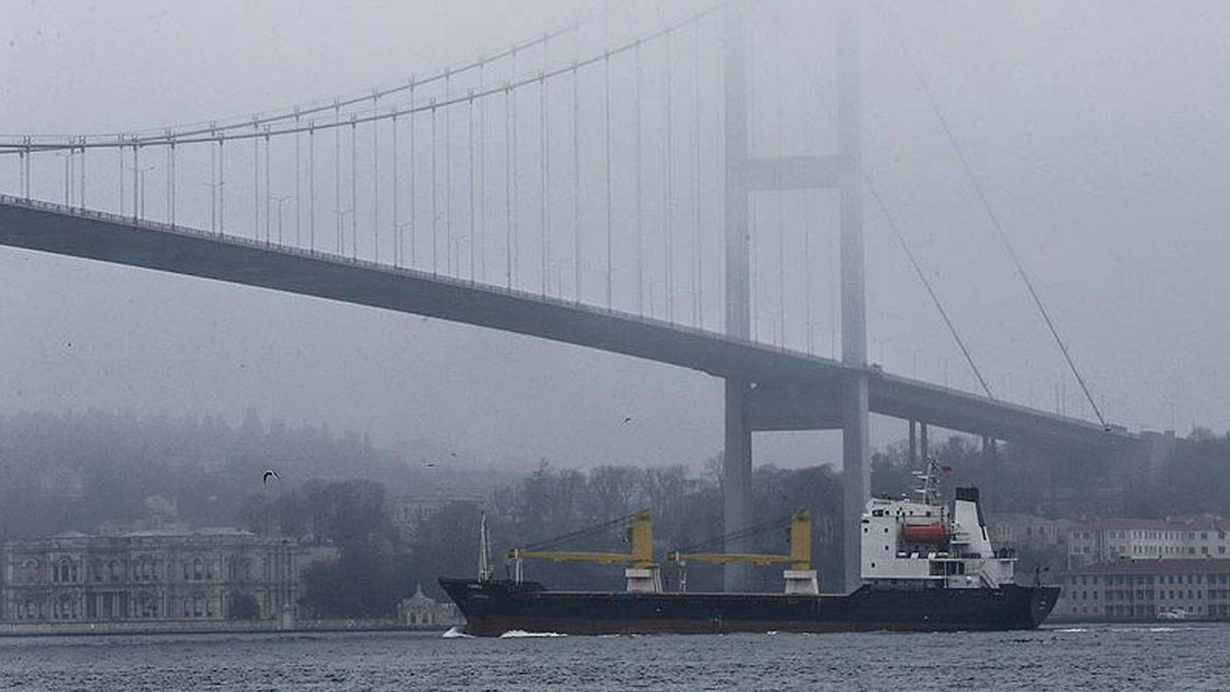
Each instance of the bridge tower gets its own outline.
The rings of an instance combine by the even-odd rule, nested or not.
[[[740,339],[750,339],[750,306],[748,188],[745,172],[748,153],[746,86],[746,30],[744,16],[746,9],[743,2],[737,0],[727,5],[724,22],[725,214],[725,326],[728,335]],[[751,383],[743,379],[727,378],[725,384],[723,483],[724,495],[724,530],[728,534],[747,527],[751,521],[752,441],[747,409]],[[748,565],[731,563],[725,566],[725,587],[727,591],[738,591],[747,583]],[[727,539],[726,552],[749,552],[747,539]]]
[[[838,162],[840,182],[841,288],[841,362],[867,368],[867,321],[862,239],[862,39],[861,0],[840,0],[838,7]],[[841,474],[845,488],[844,585],[847,592],[856,589],[862,584],[860,572],[862,561],[859,527],[863,508],[871,494],[871,470],[867,415],[867,374],[863,372],[844,381],[841,395]]]
[[[838,5],[837,39],[838,101],[838,133],[840,192],[840,260],[842,360],[845,364],[865,368],[867,364],[862,186],[861,133],[861,0],[841,0]],[[849,592],[861,585],[861,541],[859,529],[862,512],[870,493],[869,432],[869,400],[867,374],[862,372],[843,381],[842,402],[844,513],[844,588]]]
[[[838,79],[838,151],[835,155],[752,158],[748,152],[746,32],[744,2],[729,3],[724,18],[725,222],[726,333],[737,339],[750,339],[749,195],[756,190],[839,188],[842,361],[861,370],[841,383],[841,391],[833,393],[839,415],[820,427],[840,427],[843,435],[844,535],[843,587],[849,592],[861,584],[859,521],[870,491],[867,375],[861,371],[867,366],[861,156],[861,29],[859,0],[839,0],[836,38]],[[725,532],[731,533],[751,524],[752,433],[758,426],[755,405],[775,394],[754,391],[758,383],[727,377],[725,387],[723,487]],[[726,565],[725,586],[729,592],[746,586],[747,565]],[[726,551],[747,552],[747,539],[729,540]]]

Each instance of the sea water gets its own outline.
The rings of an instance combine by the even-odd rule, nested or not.
[[[783,633],[676,636],[545,637],[467,638],[431,633],[182,635],[0,638],[0,690],[261,690],[265,691],[356,690],[885,690],[900,692],[919,690],[1230,690],[1230,624],[1181,623],[1164,625],[1066,625],[1025,632],[908,634],[886,633],[804,635]]]

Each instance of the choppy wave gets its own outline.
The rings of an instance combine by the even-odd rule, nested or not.
[[[564,637],[568,635],[562,633],[548,632],[529,632],[522,630],[511,630],[500,635],[500,638],[545,638]]]
[[[1199,621],[1177,625],[1149,622],[1115,624],[1064,622],[1061,627],[1086,632],[1059,635],[1052,627],[1038,632],[980,632],[919,636],[897,633],[793,634],[783,630],[776,634],[657,636],[644,640],[569,635],[566,642],[552,638],[500,641],[444,641],[438,632],[335,632],[305,636],[282,633],[212,635],[0,637],[0,690],[122,690],[138,692],[209,689],[259,689],[274,692],[351,688],[390,690],[414,689],[559,690],[586,692],[633,689],[660,692],[691,692],[696,689],[842,692],[856,687],[867,692],[902,692],[916,690],[1008,689],[1065,692],[1118,692],[1122,690],[1222,690],[1230,676],[1230,624]],[[629,665],[630,656],[649,657],[653,665]],[[976,670],[971,669],[970,651],[977,651]]]
[[[473,636],[466,634],[460,627],[453,626],[441,636],[446,639],[461,638],[473,638]]]

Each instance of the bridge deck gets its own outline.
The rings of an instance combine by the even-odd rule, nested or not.
[[[295,248],[267,244],[180,227],[175,227],[0,195],[0,245],[9,246],[254,286],[426,316],[539,337],[690,368],[721,377],[733,377],[762,384],[767,397],[774,391],[802,392],[793,406],[820,409],[835,395],[839,379],[861,371],[869,376],[870,407],[873,412],[930,423],[945,428],[1005,439],[1049,441],[1104,447],[1131,442],[1135,436],[1119,429],[1107,431],[1094,424],[885,373],[876,368],[855,369],[829,359],[732,338],[712,332],[523,292]],[[834,407],[829,406],[828,416],[806,410],[785,411],[787,422],[771,428],[834,427]]]

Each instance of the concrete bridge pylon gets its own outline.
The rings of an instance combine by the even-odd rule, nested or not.
[[[747,57],[746,3],[736,0],[725,9],[723,46],[725,127],[725,314],[727,335],[742,340],[750,339],[749,194],[756,190],[838,187],[840,203],[840,260],[842,363],[856,368],[840,382],[840,392],[833,392],[839,412],[825,427],[841,427],[843,438],[844,517],[845,521],[843,586],[848,592],[861,584],[859,520],[870,491],[868,418],[869,396],[866,354],[865,294],[861,154],[860,8],[858,0],[841,0],[838,9],[837,35],[838,103],[838,151],[836,155],[751,158],[748,150]],[[750,526],[752,516],[752,392],[758,383],[730,377],[725,379],[724,454],[723,476],[725,532],[729,534]],[[729,592],[746,587],[748,570],[746,565],[726,565],[725,586]],[[748,552],[747,537],[727,541],[727,551]]]

